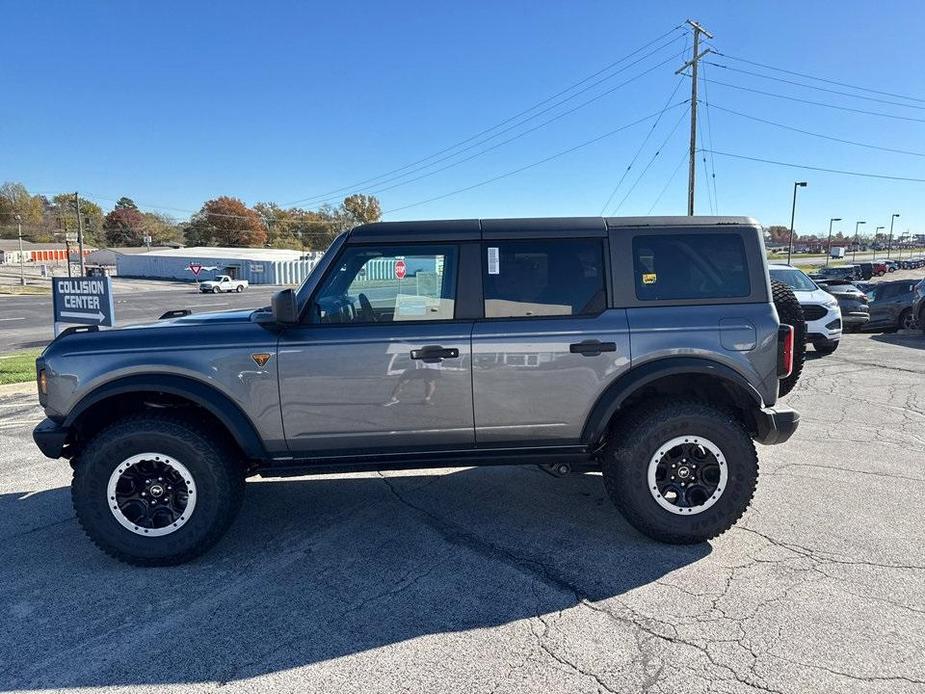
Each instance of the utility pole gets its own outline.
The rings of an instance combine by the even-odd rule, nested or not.
[[[18,230],[19,252],[19,258],[21,281],[21,285],[25,287],[26,283],[24,272],[24,255],[22,231],[21,219],[21,215],[17,214],[16,213],[15,218],[17,222]]]
[[[806,187],[808,182],[802,181],[798,182],[794,182],[793,197],[791,222],[788,246],[788,250],[787,263],[790,264],[793,245],[794,226],[795,218],[795,207],[798,187]]]
[[[827,248],[826,254],[825,265],[827,267],[829,263],[829,259],[831,255],[831,243],[833,228],[833,223],[836,221],[842,221],[842,218],[831,218],[830,221]]]
[[[693,43],[692,58],[674,73],[679,74],[691,66],[691,93],[690,112],[691,116],[689,177],[688,190],[688,216],[694,216],[695,190],[696,146],[698,71],[699,59],[714,51],[708,48],[701,53],[699,49],[701,33],[712,39],[713,35],[698,23],[689,19],[685,22],[692,27],[693,35]]]
[[[892,241],[893,233],[893,227],[895,219],[900,217],[899,213],[895,213],[891,215],[890,233],[889,233],[887,255],[887,259],[891,258],[890,257]]]
[[[857,250],[859,243],[859,226],[862,224],[866,224],[866,221],[857,221],[856,224],[855,237],[852,256],[852,263],[855,263]]]
[[[77,192],[74,193],[75,198],[76,212],[78,224],[78,236],[79,258],[80,276],[83,277],[86,275],[85,266],[83,236],[83,223],[80,211],[80,205],[79,196]]]

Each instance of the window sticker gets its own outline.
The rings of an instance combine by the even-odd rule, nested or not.
[[[655,284],[657,279],[656,273],[644,273],[642,276],[642,284],[647,285]]]
[[[496,275],[500,274],[500,262],[499,247],[490,247],[487,249],[488,257],[488,275]]]

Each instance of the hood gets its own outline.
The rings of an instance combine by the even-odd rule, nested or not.
[[[127,326],[120,329],[137,329],[174,326],[193,326],[206,324],[211,325],[222,323],[230,323],[249,322],[253,314],[263,309],[248,308],[192,314],[175,318],[159,320],[153,322]]]
[[[793,290],[796,297],[800,304],[831,304],[831,294],[820,288],[817,288],[813,290]]]

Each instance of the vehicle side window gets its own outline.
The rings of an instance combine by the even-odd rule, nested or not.
[[[419,321],[452,320],[455,314],[457,246],[382,245],[348,247],[324,281],[311,307],[310,321],[324,323],[360,324]]]
[[[665,234],[636,236],[633,240],[634,271],[636,296],[641,300],[703,300],[748,297],[751,291],[748,273],[748,265],[743,241],[739,235],[728,233],[703,233],[699,234]]]
[[[482,245],[485,256],[484,295],[484,314],[486,318],[501,318],[594,315],[606,309],[605,271],[603,242],[599,239],[578,239],[487,241]]]

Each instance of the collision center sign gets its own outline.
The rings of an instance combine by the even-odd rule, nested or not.
[[[69,323],[110,326],[114,326],[114,316],[111,277],[78,277],[76,278],[54,279],[52,283],[53,293],[53,310],[55,323]]]

